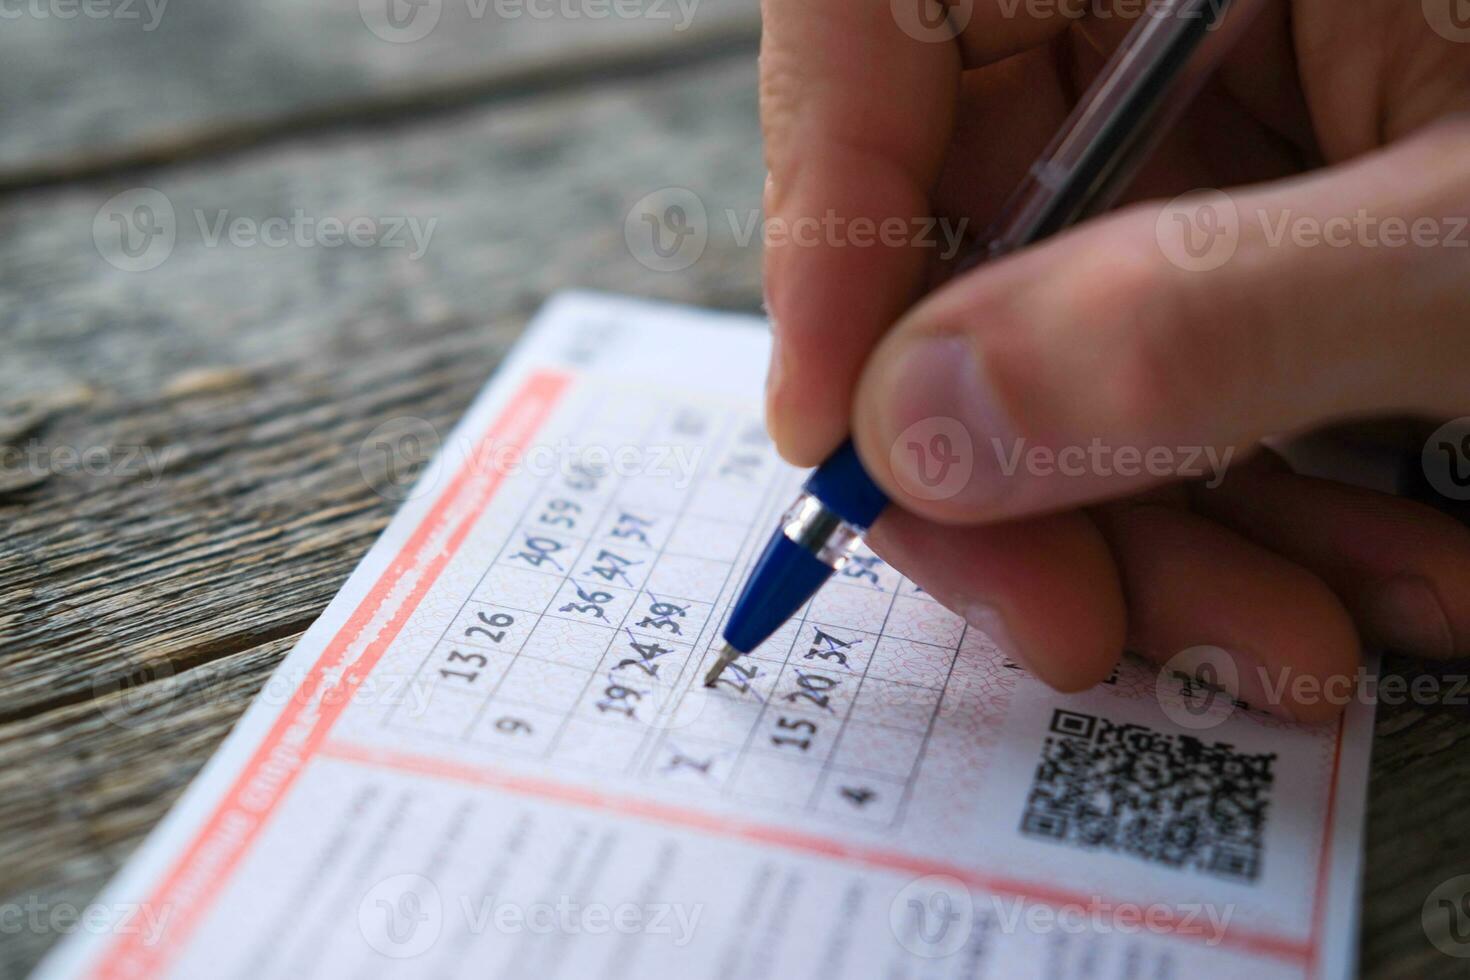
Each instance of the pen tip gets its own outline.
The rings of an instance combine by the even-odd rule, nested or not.
[[[727,643],[723,647],[719,656],[704,678],[705,687],[713,687],[724,669],[741,654]]]

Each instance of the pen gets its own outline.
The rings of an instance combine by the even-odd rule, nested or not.
[[[1153,0],[1003,209],[991,232],[957,267],[957,273],[1035,243],[1110,206],[1165,130],[1194,95],[1261,6],[1264,0]],[[724,648],[704,679],[708,687],[740,656],[751,652],[791,618],[856,551],[865,533],[889,502],[864,469],[850,440],[812,473],[755,565],[731,611],[723,634]],[[1232,8],[1243,8],[1226,23],[1225,16]]]

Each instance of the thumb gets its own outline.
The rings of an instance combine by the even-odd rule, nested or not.
[[[1127,209],[959,278],[916,307],[885,338],[865,367],[855,402],[853,438],[872,473],[900,505],[939,521],[991,521],[1082,505],[1180,477],[1209,477],[1264,438],[1352,415],[1403,412],[1452,416],[1470,408],[1463,380],[1470,365],[1470,292],[1463,287],[1470,253],[1470,118],[1445,122],[1394,147],[1303,179],[1223,194],[1217,191]]]

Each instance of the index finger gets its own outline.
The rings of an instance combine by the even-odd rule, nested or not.
[[[1001,0],[955,0],[948,9],[935,0],[763,0],[760,101],[767,161],[765,281],[767,306],[774,322],[775,341],[767,397],[768,424],[784,457],[799,465],[816,465],[847,434],[852,395],[864,360],[879,337],[917,297],[927,261],[913,227],[932,213],[928,198],[945,159],[962,69],[1033,46],[1070,23],[1061,15],[1038,19]]]

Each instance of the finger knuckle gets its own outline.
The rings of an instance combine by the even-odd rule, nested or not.
[[[765,164],[778,189],[789,177],[799,158],[799,138],[793,131],[798,117],[804,85],[800,63],[794,59],[777,44],[764,43],[759,61],[759,100]]]
[[[1231,404],[1248,372],[1241,366],[1258,356],[1259,318],[1235,316],[1244,306],[1221,291],[1220,282],[1176,268],[1165,258],[1153,236],[1152,218],[1141,213],[1122,216],[1112,246],[1090,252],[1073,278],[1073,318],[1092,320],[1107,362],[1099,377],[1110,419],[1121,431],[1155,433],[1197,428]]]

